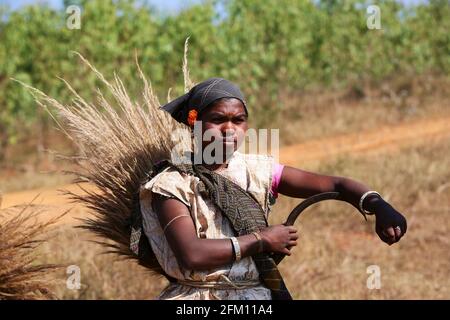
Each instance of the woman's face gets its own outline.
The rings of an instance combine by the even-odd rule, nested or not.
[[[230,155],[239,148],[244,139],[248,126],[248,120],[243,103],[239,99],[233,98],[223,98],[214,102],[213,105],[204,110],[200,115],[199,120],[202,120],[202,150],[211,143],[217,139],[223,147],[223,155],[227,154]],[[213,137],[205,139],[206,135],[205,134],[206,130]]]

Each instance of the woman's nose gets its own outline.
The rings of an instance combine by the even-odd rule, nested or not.
[[[228,122],[222,126],[221,131],[223,136],[233,136],[235,134],[235,130],[234,125],[230,122]]]
[[[224,123],[221,128],[222,133],[224,134],[228,131],[229,132],[234,132],[235,130],[234,125],[232,121],[228,121]]]

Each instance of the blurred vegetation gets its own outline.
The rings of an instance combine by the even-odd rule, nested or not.
[[[352,0],[284,0],[270,1],[248,0],[216,0],[190,6],[174,15],[161,15],[145,1],[127,0],[64,0],[64,8],[59,10],[43,5],[31,5],[12,11],[5,7],[0,7],[0,161],[6,147],[31,130],[40,138],[38,147],[45,148],[45,135],[51,122],[49,117],[20,85],[10,80],[11,76],[35,87],[64,102],[70,102],[70,94],[58,76],[68,81],[84,97],[90,98],[99,84],[92,73],[82,66],[71,52],[78,51],[110,78],[116,71],[132,93],[138,98],[141,84],[134,66],[135,50],[144,73],[151,79],[160,97],[165,97],[169,87],[173,87],[172,97],[182,93],[183,77],[181,69],[184,40],[190,35],[189,59],[192,78],[197,81],[214,76],[225,77],[239,84],[248,97],[251,109],[264,108],[266,116],[280,107],[273,102],[288,91],[299,92],[314,88],[339,88],[345,86],[360,88],[366,84],[376,85],[401,73],[419,75],[428,72],[446,77],[450,73],[450,2],[446,0],[434,0],[427,4],[407,7],[392,0],[376,1],[381,11],[381,30],[368,30],[366,23],[368,2]],[[72,3],[81,7],[81,29],[69,29],[66,25],[68,15],[64,9]]]

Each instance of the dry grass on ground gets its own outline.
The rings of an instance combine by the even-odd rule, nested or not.
[[[360,95],[353,89],[331,91],[320,88],[307,93],[289,94],[284,95],[277,111],[270,119],[269,127],[280,129],[280,142],[282,146],[300,143],[314,139],[336,135],[365,131],[388,125],[395,126],[399,123],[428,118],[435,116],[450,116],[450,79],[428,76],[417,77],[399,76],[399,78],[384,82],[381,86],[374,86],[364,89],[364,93]]]
[[[60,216],[56,216],[41,223],[37,218],[43,211],[42,207],[30,203],[23,205],[10,207],[6,209],[0,210],[0,300],[18,300],[51,299],[56,297],[53,291],[53,286],[56,285],[56,271],[63,267],[57,264],[50,264],[44,261],[41,263],[37,263],[37,253],[39,246],[48,240],[48,235],[49,227],[57,221]],[[0,204],[2,199],[0,194]]]

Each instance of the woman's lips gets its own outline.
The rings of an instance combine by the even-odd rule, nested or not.
[[[224,146],[228,146],[237,145],[237,141],[238,141],[237,137],[226,138],[216,137],[215,137],[212,142],[218,143],[223,145]]]
[[[235,144],[237,143],[237,139],[236,138],[232,138],[230,139],[223,139],[220,141],[224,144],[229,145]]]

